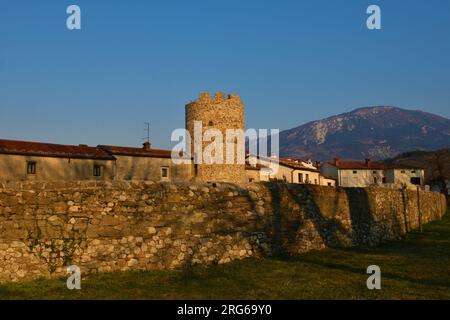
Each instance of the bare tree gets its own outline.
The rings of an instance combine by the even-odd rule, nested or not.
[[[435,152],[434,152],[430,160],[429,164],[431,169],[430,182],[432,184],[438,186],[440,190],[443,194],[448,195],[447,181],[450,179],[450,158],[448,150],[440,150]]]

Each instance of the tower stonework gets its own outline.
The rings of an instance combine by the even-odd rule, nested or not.
[[[206,182],[219,181],[237,183],[246,182],[245,163],[238,163],[237,152],[243,152],[245,157],[245,143],[241,145],[238,151],[238,139],[232,139],[234,154],[234,158],[231,164],[226,164],[226,150],[227,140],[226,131],[230,129],[234,130],[239,129],[245,131],[244,106],[239,95],[233,94],[216,93],[212,98],[209,93],[202,92],[197,100],[187,104],[185,109],[186,115],[186,128],[189,132],[191,136],[191,151],[194,160],[198,159],[198,155],[194,146],[194,121],[201,121],[202,125],[202,136],[205,131],[209,129],[217,129],[222,133],[223,139],[223,155],[224,159],[223,164],[206,164],[204,163],[194,164],[194,176],[196,181]],[[211,145],[212,141],[202,142],[202,153],[207,145]]]

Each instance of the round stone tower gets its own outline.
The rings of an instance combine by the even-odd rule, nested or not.
[[[212,98],[209,93],[202,92],[197,100],[186,105],[186,128],[189,132],[191,136],[191,151],[194,161],[194,176],[196,181],[208,182],[217,181],[240,183],[246,181],[245,168],[245,140],[242,144],[243,134],[245,129],[244,110],[244,106],[239,96],[234,94],[226,95],[223,93],[216,93]],[[195,123],[197,123],[197,132],[200,121],[202,130],[201,137],[209,129],[216,129],[222,133],[223,141],[223,163],[219,164],[215,163],[211,164],[206,164],[203,155],[208,145],[211,145],[212,141],[202,141],[201,155],[198,154],[200,150],[195,147],[194,130]],[[227,135],[227,130],[241,130],[242,134],[239,139]],[[227,151],[226,153],[227,144],[232,147],[234,156],[231,161],[226,159]],[[199,156],[202,156],[202,163],[199,162]],[[244,158],[244,163],[242,163],[242,155]]]

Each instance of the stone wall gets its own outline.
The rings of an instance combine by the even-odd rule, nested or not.
[[[17,281],[45,276],[65,276],[65,267],[74,264],[80,266],[83,274],[121,270],[177,268],[193,264],[210,264],[223,263],[247,257],[280,254],[294,254],[327,247],[344,247],[358,245],[375,245],[387,240],[398,238],[407,231],[418,227],[417,193],[379,188],[349,189],[317,186],[259,183],[245,185],[223,184],[177,184],[142,182],[106,182],[27,183],[0,184],[0,281]],[[436,192],[421,192],[420,201],[423,223],[439,218],[446,212],[445,198]]]

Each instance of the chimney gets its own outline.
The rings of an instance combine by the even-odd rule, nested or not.
[[[147,142],[143,143],[143,149],[146,150],[150,150],[151,148],[151,144],[150,142]]]
[[[365,166],[369,168],[370,166],[371,168],[371,159],[367,158],[366,160],[365,158]]]
[[[334,166],[337,166],[335,167],[339,166],[339,159],[338,158],[334,158]]]

